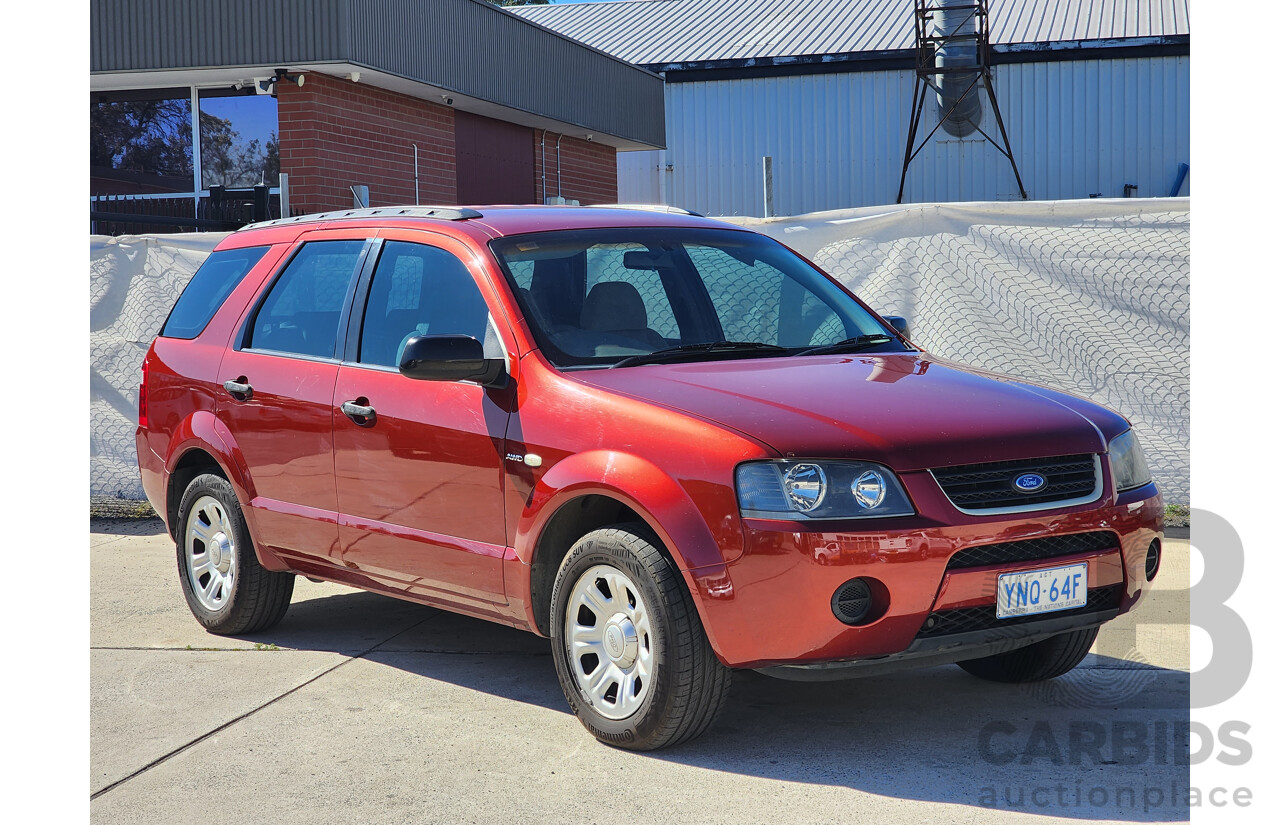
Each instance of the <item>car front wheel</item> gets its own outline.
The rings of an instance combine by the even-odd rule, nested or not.
[[[727,700],[732,673],[716,659],[684,581],[671,561],[658,549],[656,538],[642,525],[621,525],[588,533],[575,544],[561,564],[553,590],[551,619],[555,667],[569,705],[585,727],[602,742],[631,750],[652,750],[692,739],[708,729]]]

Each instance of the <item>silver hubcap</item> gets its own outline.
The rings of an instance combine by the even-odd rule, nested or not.
[[[581,692],[597,712],[609,719],[622,719],[636,713],[649,692],[653,661],[653,646],[649,613],[638,589],[626,574],[611,566],[599,565],[588,569],[575,583],[568,600],[565,622],[565,630],[571,669]]]
[[[202,496],[194,504],[186,526],[184,545],[187,575],[193,592],[198,602],[209,611],[218,611],[226,605],[234,586],[236,571],[235,543],[229,517],[218,500],[210,496]]]

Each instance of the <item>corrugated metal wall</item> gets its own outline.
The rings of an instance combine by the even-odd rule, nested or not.
[[[736,0],[727,3],[704,0],[663,0],[659,2],[577,3],[510,7],[512,12],[631,62],[646,65],[753,58],[914,49],[913,4],[910,0]],[[1189,0],[990,0],[992,44],[1004,44],[1135,38],[1189,34]]]
[[[469,0],[264,0],[93,0],[90,6],[91,73],[137,72],[224,67],[286,67],[309,63],[348,62],[582,127],[584,132],[599,132],[652,145],[663,145],[661,114],[663,83],[657,76],[534,25],[493,5]]]
[[[772,155],[776,215],[894,202],[897,192],[915,76],[909,70],[667,84],[667,152],[619,153],[619,199],[625,202],[665,202],[713,215],[762,215],[761,156]],[[1189,57],[1161,57],[1012,64],[994,68],[996,92],[1024,182],[1031,199],[1057,199],[1123,195],[1125,183],[1138,185],[1136,196],[1168,195],[1180,163],[1189,162]],[[1007,160],[981,138],[958,140],[940,131],[910,166],[904,202],[1016,199],[1017,188]],[[936,124],[936,106],[926,104],[922,135]],[[985,100],[982,127],[994,134],[995,124]],[[1189,178],[1180,194],[1189,194]]]
[[[349,49],[345,23],[349,0],[212,0],[176,3],[171,0],[93,0],[90,5],[90,72],[148,70],[221,66],[301,63],[310,61],[346,59]]]
[[[605,56],[559,34],[540,30],[521,18],[491,5],[464,0],[345,0],[350,3],[352,57],[355,62],[384,69],[404,77],[433,83],[487,100],[582,126],[584,132],[600,131],[654,145],[662,144],[663,130],[657,119],[664,87],[659,78],[619,60]]]

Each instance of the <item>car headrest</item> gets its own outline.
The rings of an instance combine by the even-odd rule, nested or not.
[[[596,331],[635,330],[647,328],[647,312],[642,298],[634,285],[623,282],[603,282],[595,285],[588,294],[584,303],[581,322],[584,329]]]

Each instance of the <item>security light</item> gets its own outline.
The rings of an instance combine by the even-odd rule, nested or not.
[[[275,70],[275,74],[270,78],[258,81],[258,87],[262,93],[270,94],[275,97],[277,88],[278,82],[282,80],[291,82],[301,88],[305,82],[305,75],[301,74],[289,74],[287,69],[280,68]]]

